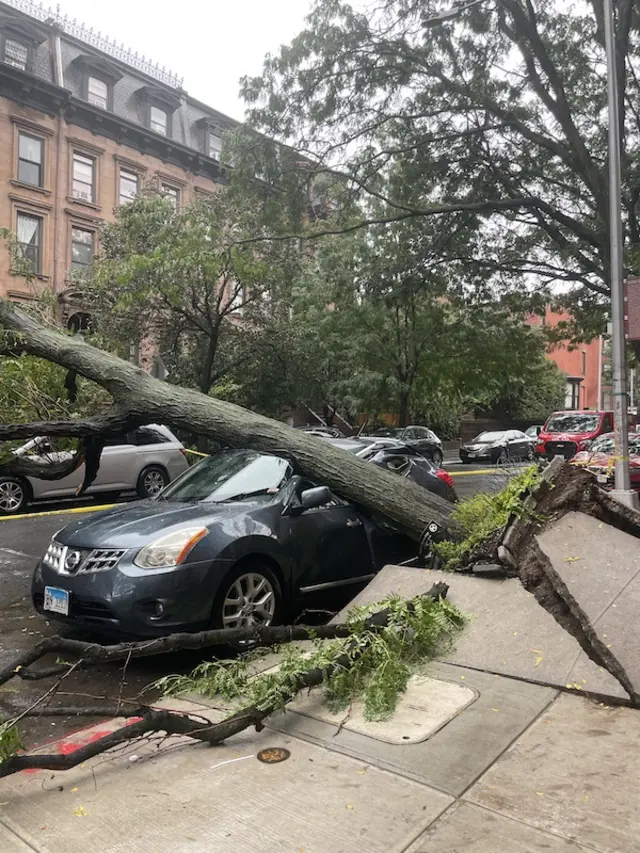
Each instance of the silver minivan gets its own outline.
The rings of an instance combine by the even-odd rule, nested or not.
[[[135,490],[141,498],[153,497],[166,485],[189,467],[184,447],[168,428],[160,425],[150,424],[108,441],[102,452],[98,475],[86,493],[110,501],[115,500],[121,492]],[[84,479],[85,465],[81,464],[74,472],[59,480],[48,480],[32,477],[0,476],[0,514],[18,514],[32,501],[74,496]],[[57,450],[50,439],[38,436],[13,452],[18,456],[25,456],[44,465],[65,460],[71,457],[70,451]]]

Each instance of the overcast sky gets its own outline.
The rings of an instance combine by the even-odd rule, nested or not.
[[[243,119],[244,107],[238,94],[240,77],[245,74],[260,74],[265,53],[276,53],[280,45],[288,43],[303,27],[305,16],[312,7],[312,0],[176,0],[108,0],[98,3],[88,3],[84,0],[59,0],[61,13],[66,14],[158,62],[183,77],[186,90],[194,97],[237,119]]]

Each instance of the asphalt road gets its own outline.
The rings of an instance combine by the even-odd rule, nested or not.
[[[95,511],[98,505],[89,499],[33,505],[27,517],[0,518],[0,666],[5,666],[23,651],[45,636],[55,633],[57,627],[33,612],[30,599],[30,580],[36,562],[44,553],[53,534],[85,512]],[[78,698],[58,695],[55,701],[61,704],[82,704],[122,694],[126,698],[138,697],[146,688],[161,676],[175,672],[187,672],[201,660],[196,653],[184,653],[130,662],[123,680],[120,664],[106,665],[74,673],[65,681],[60,693],[75,694]],[[518,468],[496,469],[450,464],[448,468],[454,477],[456,490],[461,498],[480,492],[499,491]],[[43,683],[15,679],[0,688],[0,716],[10,715],[36,701],[44,692]],[[20,729],[28,745],[50,740],[62,731],[78,727],[77,722],[68,718],[58,718],[53,722],[45,717],[35,717],[24,721]],[[154,694],[152,690],[144,695],[148,698]]]

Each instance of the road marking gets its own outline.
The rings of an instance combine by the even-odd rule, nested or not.
[[[24,552],[4,547],[0,547],[0,552],[6,553],[11,555],[25,557],[30,559],[34,559],[34,555],[28,554]]]
[[[65,509],[40,512],[27,513],[18,515],[0,515],[0,521],[17,520],[37,518],[49,516],[69,514],[76,514],[92,512],[113,508],[117,504],[110,504],[106,505],[69,508]]]

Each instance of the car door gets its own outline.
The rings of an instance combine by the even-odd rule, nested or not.
[[[99,470],[95,480],[90,490],[104,490],[116,488],[121,489],[135,488],[135,475],[132,483],[133,470],[135,465],[136,449],[130,441],[129,437],[125,435],[119,435],[108,439],[102,451]]]
[[[509,454],[512,459],[523,459],[527,458],[529,446],[530,446],[529,441],[524,433],[516,430],[512,430],[507,433]]]
[[[313,488],[315,484],[302,479],[296,486],[288,510],[288,540],[286,544],[292,557],[292,574],[294,594],[300,593],[304,595],[339,587],[362,583],[371,578],[375,572],[372,554],[364,522],[354,507],[338,498],[332,496],[330,503],[297,515],[291,513],[291,507],[299,503],[301,493],[308,488]]]

